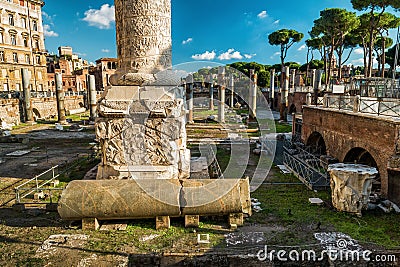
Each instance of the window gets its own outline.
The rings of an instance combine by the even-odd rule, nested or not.
[[[13,14],[9,14],[8,17],[9,25],[14,26],[14,15]]]
[[[30,64],[30,57],[27,53],[25,56],[25,63]]]
[[[10,36],[10,41],[11,45],[16,45],[16,35],[13,33],[11,33]]]
[[[0,51],[0,62],[4,62],[4,51]]]
[[[13,62],[18,63],[18,54],[17,53],[13,53]]]
[[[38,25],[36,20],[33,20],[32,23],[32,29],[33,31],[37,31],[38,29]]]
[[[35,48],[38,49],[40,48],[39,44],[39,40],[35,40]]]
[[[40,57],[38,54],[36,57],[36,64],[40,64],[41,62]]]
[[[25,36],[24,35],[23,40],[24,47],[28,47],[28,38],[29,37]]]
[[[4,41],[3,32],[0,32],[0,43],[4,43]]]
[[[21,18],[21,27],[26,29],[27,27],[26,18],[22,17],[24,18]]]
[[[21,0],[19,1],[21,6],[25,6],[25,1],[23,0]]]

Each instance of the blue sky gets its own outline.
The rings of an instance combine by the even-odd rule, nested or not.
[[[208,60],[225,64],[237,61],[254,61],[264,64],[274,64],[279,62],[279,48],[268,44],[268,34],[282,28],[290,28],[304,33],[305,37],[299,44],[295,44],[289,51],[286,61],[293,61],[301,63],[306,62],[306,50],[304,40],[310,36],[306,33],[311,30],[314,20],[318,18],[321,10],[331,7],[338,7],[352,10],[350,0],[315,0],[301,1],[295,0],[277,1],[255,0],[249,2],[241,0],[204,0],[200,1],[172,0],[172,29],[173,51],[173,64],[178,64],[195,60]],[[102,57],[116,57],[115,30],[113,11],[113,1],[107,0],[69,0],[67,6],[58,1],[46,1],[43,18],[46,32],[46,48],[51,52],[57,53],[57,47],[63,45],[72,46],[75,53],[92,62]],[[362,55],[358,49],[353,55],[348,63],[361,66]],[[396,32],[392,30],[390,34],[393,38]],[[394,13],[400,17],[399,12]]]

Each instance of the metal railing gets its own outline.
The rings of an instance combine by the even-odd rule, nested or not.
[[[371,77],[373,78],[357,78],[352,80],[348,90],[351,95],[359,95],[362,97],[390,98],[400,98],[400,87],[399,80],[386,78]]]
[[[399,117],[400,115],[400,100],[394,99],[365,99],[361,98],[359,108],[359,112],[364,113],[380,115],[385,116]]]
[[[328,188],[330,184],[329,180],[328,175],[325,170],[322,169],[321,164],[321,160],[316,156],[297,146],[292,146],[291,143],[286,143],[284,146],[283,160],[286,167],[293,172],[294,175],[307,186],[310,190]]]
[[[334,109],[350,111],[354,111],[362,113],[378,115],[384,116],[399,117],[400,115],[400,99],[390,98],[380,98],[360,97],[357,100],[357,96],[345,96],[329,95],[324,96],[326,99],[324,107]]]
[[[49,185],[53,181],[60,176],[59,166],[57,165],[27,181],[20,185],[15,188],[16,202],[18,204],[22,203],[22,199],[34,193],[41,193],[45,190],[50,191],[50,203],[52,202],[51,191],[54,190],[63,190],[63,188],[44,188],[44,186]],[[36,203],[35,201],[30,203]],[[26,203],[28,202],[23,202]]]
[[[330,95],[326,97],[327,107],[330,108],[335,108],[341,110],[348,110],[352,111],[353,110],[355,97],[354,96]]]

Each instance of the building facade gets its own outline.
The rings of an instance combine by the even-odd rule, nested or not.
[[[96,61],[96,66],[91,68],[90,70],[90,74],[95,76],[96,86],[96,90],[99,91],[103,91],[105,87],[109,86],[110,85],[109,80],[110,76],[114,74],[115,74],[116,71],[118,66],[118,59],[116,58],[101,58],[97,60]]]
[[[74,54],[72,48],[66,46],[59,47],[59,55],[48,55],[46,59],[47,63],[47,69],[48,87],[50,91],[55,91],[55,73],[62,73],[63,85],[63,90],[67,92],[75,92],[82,93],[86,92],[87,86],[87,82],[86,80],[89,73],[89,65],[88,61],[78,57],[78,55]]]
[[[46,58],[46,53],[44,41],[44,34],[42,20],[42,9],[44,2],[40,0],[0,0],[0,91],[11,92],[18,91],[22,91],[22,81],[21,68],[27,68],[30,75],[30,89],[33,91],[47,91]]]

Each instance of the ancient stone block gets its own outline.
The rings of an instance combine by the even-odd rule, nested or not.
[[[97,218],[83,218],[82,221],[82,230],[98,230],[100,226],[98,221]]]
[[[376,168],[358,164],[346,164],[341,163],[330,165],[328,169],[331,179],[332,201],[334,207],[338,210],[357,214],[357,215],[361,216],[361,210],[367,208],[370,194],[371,194],[372,182],[378,173]]]
[[[231,213],[228,218],[228,222],[231,228],[234,225],[238,226],[242,226],[244,222],[243,213]]]
[[[168,216],[157,216],[156,219],[156,230],[165,229],[169,229],[170,227],[170,217]]]
[[[192,227],[196,228],[199,227],[200,217],[199,215],[185,215],[185,227],[190,228],[188,227]]]

